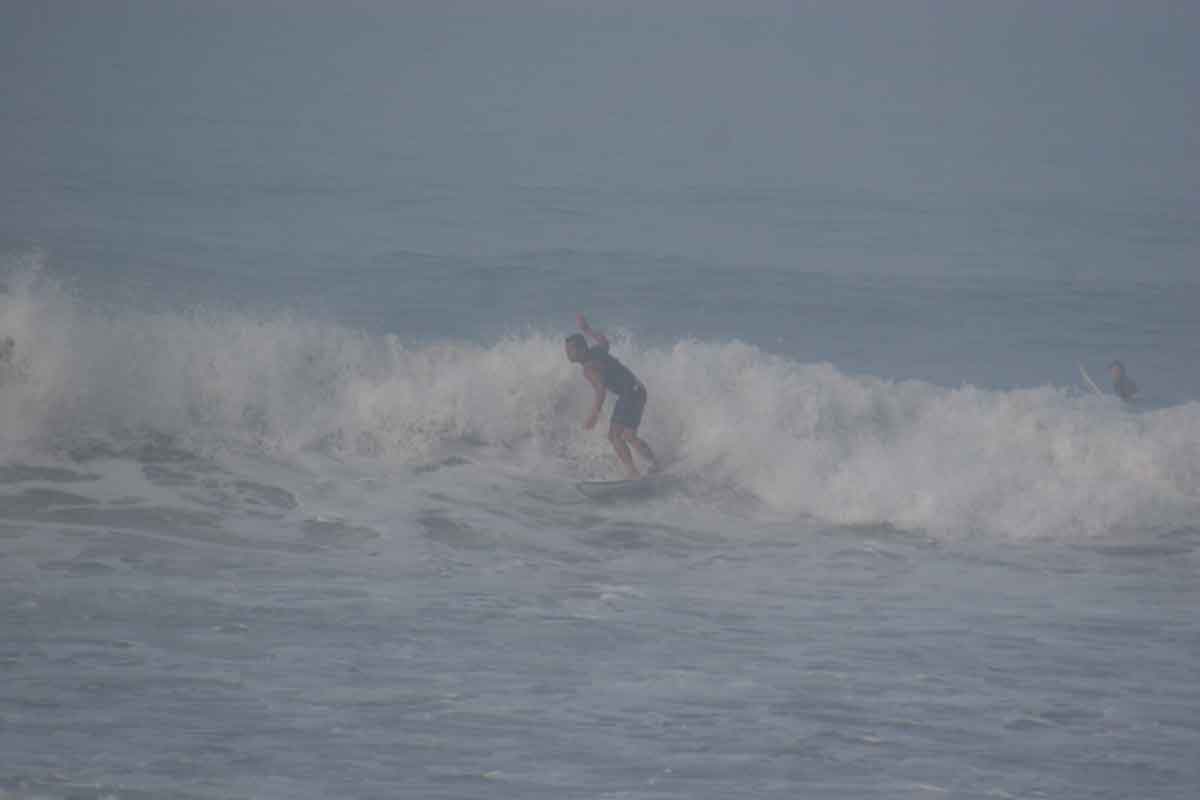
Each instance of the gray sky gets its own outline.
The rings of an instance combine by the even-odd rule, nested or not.
[[[353,249],[359,258],[394,249],[491,254],[567,246],[587,236],[674,256],[892,273],[976,270],[1068,277],[1104,274],[1194,278],[1200,241],[1200,3],[1114,0],[926,0],[740,3],[688,0],[577,2],[321,2],[289,0],[5,0],[0,33],[0,216],[0,243],[50,242],[127,219],[148,254],[156,247],[141,231],[219,241],[223,230],[264,248],[288,246],[312,256]],[[434,198],[452,223],[400,228],[395,214],[365,217],[353,206],[329,210],[314,200],[306,218],[294,209],[214,207],[212,197],[248,198],[240,184],[287,192],[361,192]],[[513,191],[554,191],[598,192],[593,228],[579,229],[522,211]],[[848,216],[847,242],[827,224],[816,239],[804,221],[838,213],[839,197]],[[71,188],[108,186],[111,195],[96,203]],[[144,197],[164,198],[147,220]],[[886,226],[861,215],[888,214]]]
[[[492,3],[84,2],[8,0],[1,29],[6,130],[30,128],[26,114],[85,133],[97,128],[135,133],[149,125],[173,130],[235,113],[251,124],[338,129],[355,150],[416,152],[437,162],[501,179],[531,181],[770,182],[809,181],[930,189],[1137,192],[1195,198],[1200,160],[1200,47],[1200,4],[1177,2],[783,2]],[[62,130],[48,139],[73,140]]]

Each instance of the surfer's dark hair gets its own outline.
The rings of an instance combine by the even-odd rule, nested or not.
[[[1124,372],[1124,367],[1123,363],[1119,360],[1113,360],[1109,366],[1110,369],[1114,367],[1121,369],[1122,372]]]
[[[586,339],[583,334],[576,333],[566,337],[566,343],[573,346],[582,352],[586,352],[589,348]]]

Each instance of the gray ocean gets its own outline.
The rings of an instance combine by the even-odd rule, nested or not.
[[[0,8],[0,341],[0,535],[0,799],[103,800],[879,798],[1191,799],[1200,796],[1200,217],[1200,6],[1164,1],[961,2],[508,2],[8,0]],[[642,434],[668,466],[652,493],[603,502],[582,495],[575,483],[621,475],[602,424],[584,431],[592,390],[562,348],[582,311],[649,389]],[[1109,365],[1119,359],[1140,390],[1131,403],[1114,396]]]

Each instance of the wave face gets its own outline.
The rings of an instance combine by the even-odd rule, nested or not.
[[[1095,536],[1124,530],[1186,527],[1200,509],[1200,403],[1133,413],[1116,402],[1050,386],[1009,392],[847,375],[831,364],[801,364],[736,341],[681,341],[668,346],[644,345],[626,334],[614,338],[614,352],[649,385],[650,399],[642,433],[707,502],[746,497],[772,514],[815,518],[843,525],[889,525],[947,536],[983,533],[1018,538]],[[560,334],[530,333],[482,345],[450,340],[421,345],[289,315],[200,309],[157,313],[93,310],[35,267],[14,273],[0,299],[0,333],[17,342],[11,363],[3,365],[0,433],[10,452],[71,450],[102,439],[125,447],[150,435],[202,452],[249,451],[279,459],[325,456],[417,465],[464,447],[531,474],[602,475],[614,466],[602,431],[581,431],[591,391],[563,354]]]

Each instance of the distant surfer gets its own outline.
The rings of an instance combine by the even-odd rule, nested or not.
[[[10,336],[0,340],[0,383],[3,383],[15,369],[14,359],[15,349],[15,340]]]
[[[629,478],[636,479],[641,477],[630,451],[630,444],[649,465],[649,472],[657,469],[656,459],[650,448],[637,434],[647,399],[646,388],[629,369],[609,353],[609,342],[603,334],[592,329],[583,315],[578,313],[577,321],[580,332],[567,337],[565,343],[566,356],[570,362],[581,364],[585,376],[595,389],[594,404],[584,424],[585,429],[591,430],[599,419],[608,390],[618,396],[611,418],[608,437]],[[587,338],[596,343],[589,347]]]
[[[1135,382],[1129,378],[1121,361],[1115,359],[1110,365],[1110,371],[1113,383],[1114,392],[1124,401],[1131,402],[1137,393],[1138,390]]]

